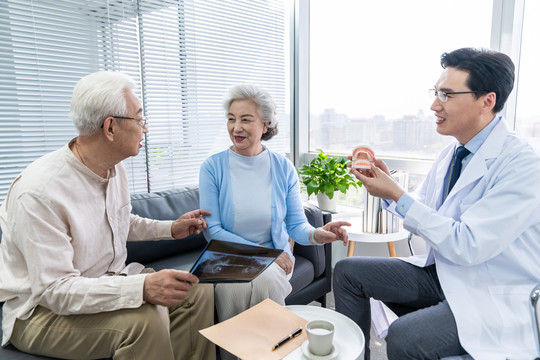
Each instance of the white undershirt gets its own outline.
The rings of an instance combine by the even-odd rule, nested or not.
[[[271,199],[272,193],[271,166],[269,152],[265,149],[261,154],[252,157],[242,156],[229,149],[229,161],[231,181],[232,196],[235,214],[234,219],[233,232],[245,239],[264,246],[273,247],[271,232]]]

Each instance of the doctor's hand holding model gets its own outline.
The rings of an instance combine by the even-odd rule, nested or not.
[[[528,303],[529,293],[540,280],[540,191],[540,159],[530,145],[509,130],[505,121],[499,114],[514,85],[514,66],[510,58],[504,54],[488,50],[465,48],[441,55],[441,64],[444,69],[433,90],[434,100],[431,108],[435,113],[438,133],[452,136],[457,140],[440,152],[414,200],[390,178],[388,168],[382,160],[375,160],[375,166],[366,171],[351,170],[372,195],[386,199],[387,209],[401,216],[406,229],[426,241],[427,254],[403,259],[354,257],[337,262],[334,273],[334,290],[337,310],[353,319],[362,329],[366,337],[366,359],[369,359],[370,297],[383,301],[400,317],[390,325],[386,340],[389,359],[434,359],[469,353],[474,359],[530,359],[537,356],[532,311]]]

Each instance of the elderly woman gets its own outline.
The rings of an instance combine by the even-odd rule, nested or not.
[[[271,151],[262,144],[260,140],[268,140],[278,133],[274,102],[267,92],[252,85],[239,85],[231,89],[224,104],[227,115],[227,127],[232,144],[231,148],[210,157],[202,164],[200,172],[200,206],[212,213],[206,219],[208,227],[204,232],[207,240],[216,239],[285,250],[281,256],[257,278],[250,283],[218,284],[215,289],[217,311],[219,321],[225,320],[268,298],[283,305],[286,297],[292,290],[289,280],[293,272],[294,260],[289,238],[303,245],[320,245],[338,240],[348,243],[347,232],[342,226],[351,224],[344,222],[332,222],[321,228],[314,229],[306,219],[300,197],[298,176],[292,163],[284,157]]]

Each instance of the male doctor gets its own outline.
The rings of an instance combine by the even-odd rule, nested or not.
[[[381,300],[401,317],[390,326],[386,340],[388,359],[434,359],[469,353],[474,359],[531,359],[537,356],[532,310],[528,304],[529,293],[540,280],[540,158],[527,143],[509,130],[504,120],[496,114],[501,111],[514,83],[514,65],[508,56],[494,51],[465,48],[441,55],[441,64],[444,70],[433,90],[435,98],[431,108],[436,114],[437,131],[441,134],[453,136],[457,141],[442,151],[435,161],[415,200],[393,181],[384,162],[378,159],[372,168],[362,173],[354,169],[350,170],[364,185],[369,193],[387,200],[388,210],[396,212],[403,217],[405,228],[426,241],[428,254],[404,259],[355,257],[344,259],[336,264],[334,274],[334,290],[337,310],[353,319],[362,329],[366,337],[366,359],[370,359],[369,348],[370,318],[369,297]]]

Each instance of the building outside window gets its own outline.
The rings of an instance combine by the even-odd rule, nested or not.
[[[364,144],[372,146],[378,157],[391,157],[395,159],[433,159],[440,150],[453,139],[438,135],[428,90],[434,86],[442,71],[439,60],[442,53],[463,47],[490,47],[493,0],[470,1],[464,0],[451,1],[431,0],[402,1],[396,0],[370,1],[336,0],[331,2],[310,1],[309,152],[315,152],[319,148],[334,154],[350,154],[354,146]],[[423,177],[411,173],[410,188],[416,187]]]

